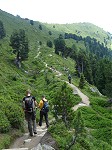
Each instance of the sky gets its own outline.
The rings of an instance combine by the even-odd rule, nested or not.
[[[23,18],[28,18],[32,20],[37,21],[49,23],[58,23],[60,24],[71,23],[88,22],[98,26],[111,33],[112,33],[112,0],[0,0],[0,9],[16,16],[17,15],[18,15]]]

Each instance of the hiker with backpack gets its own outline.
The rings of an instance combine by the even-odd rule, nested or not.
[[[31,96],[31,92],[32,91],[28,90],[26,91],[26,95],[23,99],[23,107],[25,114],[25,118],[28,123],[28,128],[30,136],[33,136],[33,134],[37,134],[36,127],[36,108],[37,104],[36,100],[34,96]]]
[[[71,83],[71,75],[69,73],[68,78],[70,85]]]
[[[42,98],[39,103],[39,106],[38,106],[40,109],[40,115],[39,126],[42,126],[43,116],[44,116],[47,128],[49,127],[48,117],[49,107],[47,99],[46,100],[45,96],[42,96]]]

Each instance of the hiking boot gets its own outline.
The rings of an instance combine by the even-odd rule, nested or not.
[[[31,138],[33,135],[34,134],[30,134]]]

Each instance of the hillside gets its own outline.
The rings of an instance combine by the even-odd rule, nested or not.
[[[106,40],[108,44],[107,45],[108,47],[112,49],[111,45],[112,45],[111,39],[111,35],[112,34],[108,33],[101,28],[95,25],[88,23],[75,23],[73,24],[60,24],[62,25],[58,24],[45,24],[48,28],[54,30],[55,32],[55,30],[61,33],[61,32],[63,33],[67,32],[65,33],[70,33],[75,34],[79,36],[85,37],[89,36],[96,39],[102,43],[104,43],[105,39]],[[56,28],[52,29],[53,27],[54,25],[55,27]]]
[[[60,150],[64,150],[71,143],[73,138],[76,134],[75,130],[81,127],[81,132],[78,132],[78,137],[75,143],[71,149],[82,150],[99,150],[103,149],[110,150],[111,146],[111,114],[110,116],[111,108],[108,99],[111,98],[111,89],[112,85],[111,83],[112,67],[110,47],[110,34],[95,26],[87,23],[82,24],[62,25],[44,24],[40,22],[34,22],[34,25],[31,25],[30,20],[21,18],[17,15],[16,17],[1,10],[0,11],[0,21],[2,21],[6,32],[6,36],[0,40],[0,103],[1,110],[0,111],[0,149],[7,148],[16,137],[22,136],[24,129],[23,120],[24,122],[24,115],[21,106],[21,102],[26,90],[30,88],[38,103],[43,93],[45,94],[50,104],[51,110],[49,113],[49,120],[56,118],[53,107],[55,105],[64,106],[67,113],[67,124],[59,118],[60,119],[55,121],[48,130],[59,146]],[[18,68],[14,62],[16,56],[13,52],[13,50],[10,44],[10,38],[14,31],[19,29],[23,29],[28,37],[29,49],[28,59],[26,61],[22,61],[21,68]],[[85,95],[89,97],[90,103],[90,107],[81,107],[75,112],[71,109],[82,101],[78,95],[73,94],[72,86],[80,89]],[[81,40],[67,39],[63,39],[60,34],[64,35],[66,33],[77,34],[78,38],[82,36]],[[63,44],[64,44],[64,54],[62,50],[63,48],[58,47],[58,54],[56,54],[56,40]],[[85,77],[84,84],[80,88],[81,74],[81,70]],[[72,76],[72,85],[65,84],[68,82],[68,76],[69,72]],[[93,37],[102,43],[106,39],[108,48],[103,45],[98,43]],[[51,41],[53,45],[52,47],[47,46],[47,41]],[[99,88],[100,92],[97,89],[94,85],[93,80]],[[39,119],[39,113],[37,110],[37,123]],[[87,41],[86,36],[90,36],[89,41]],[[63,104],[62,101],[64,96],[66,99]],[[105,96],[99,93],[104,92]],[[91,43],[95,43],[93,48]],[[93,49],[97,50],[94,54]],[[79,119],[80,124],[76,121]],[[63,109],[61,107],[61,115]]]

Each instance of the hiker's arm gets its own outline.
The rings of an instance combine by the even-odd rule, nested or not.
[[[25,109],[25,99],[23,98],[22,103],[22,107],[24,111]]]
[[[38,104],[36,100],[34,102],[35,106],[38,106]]]

